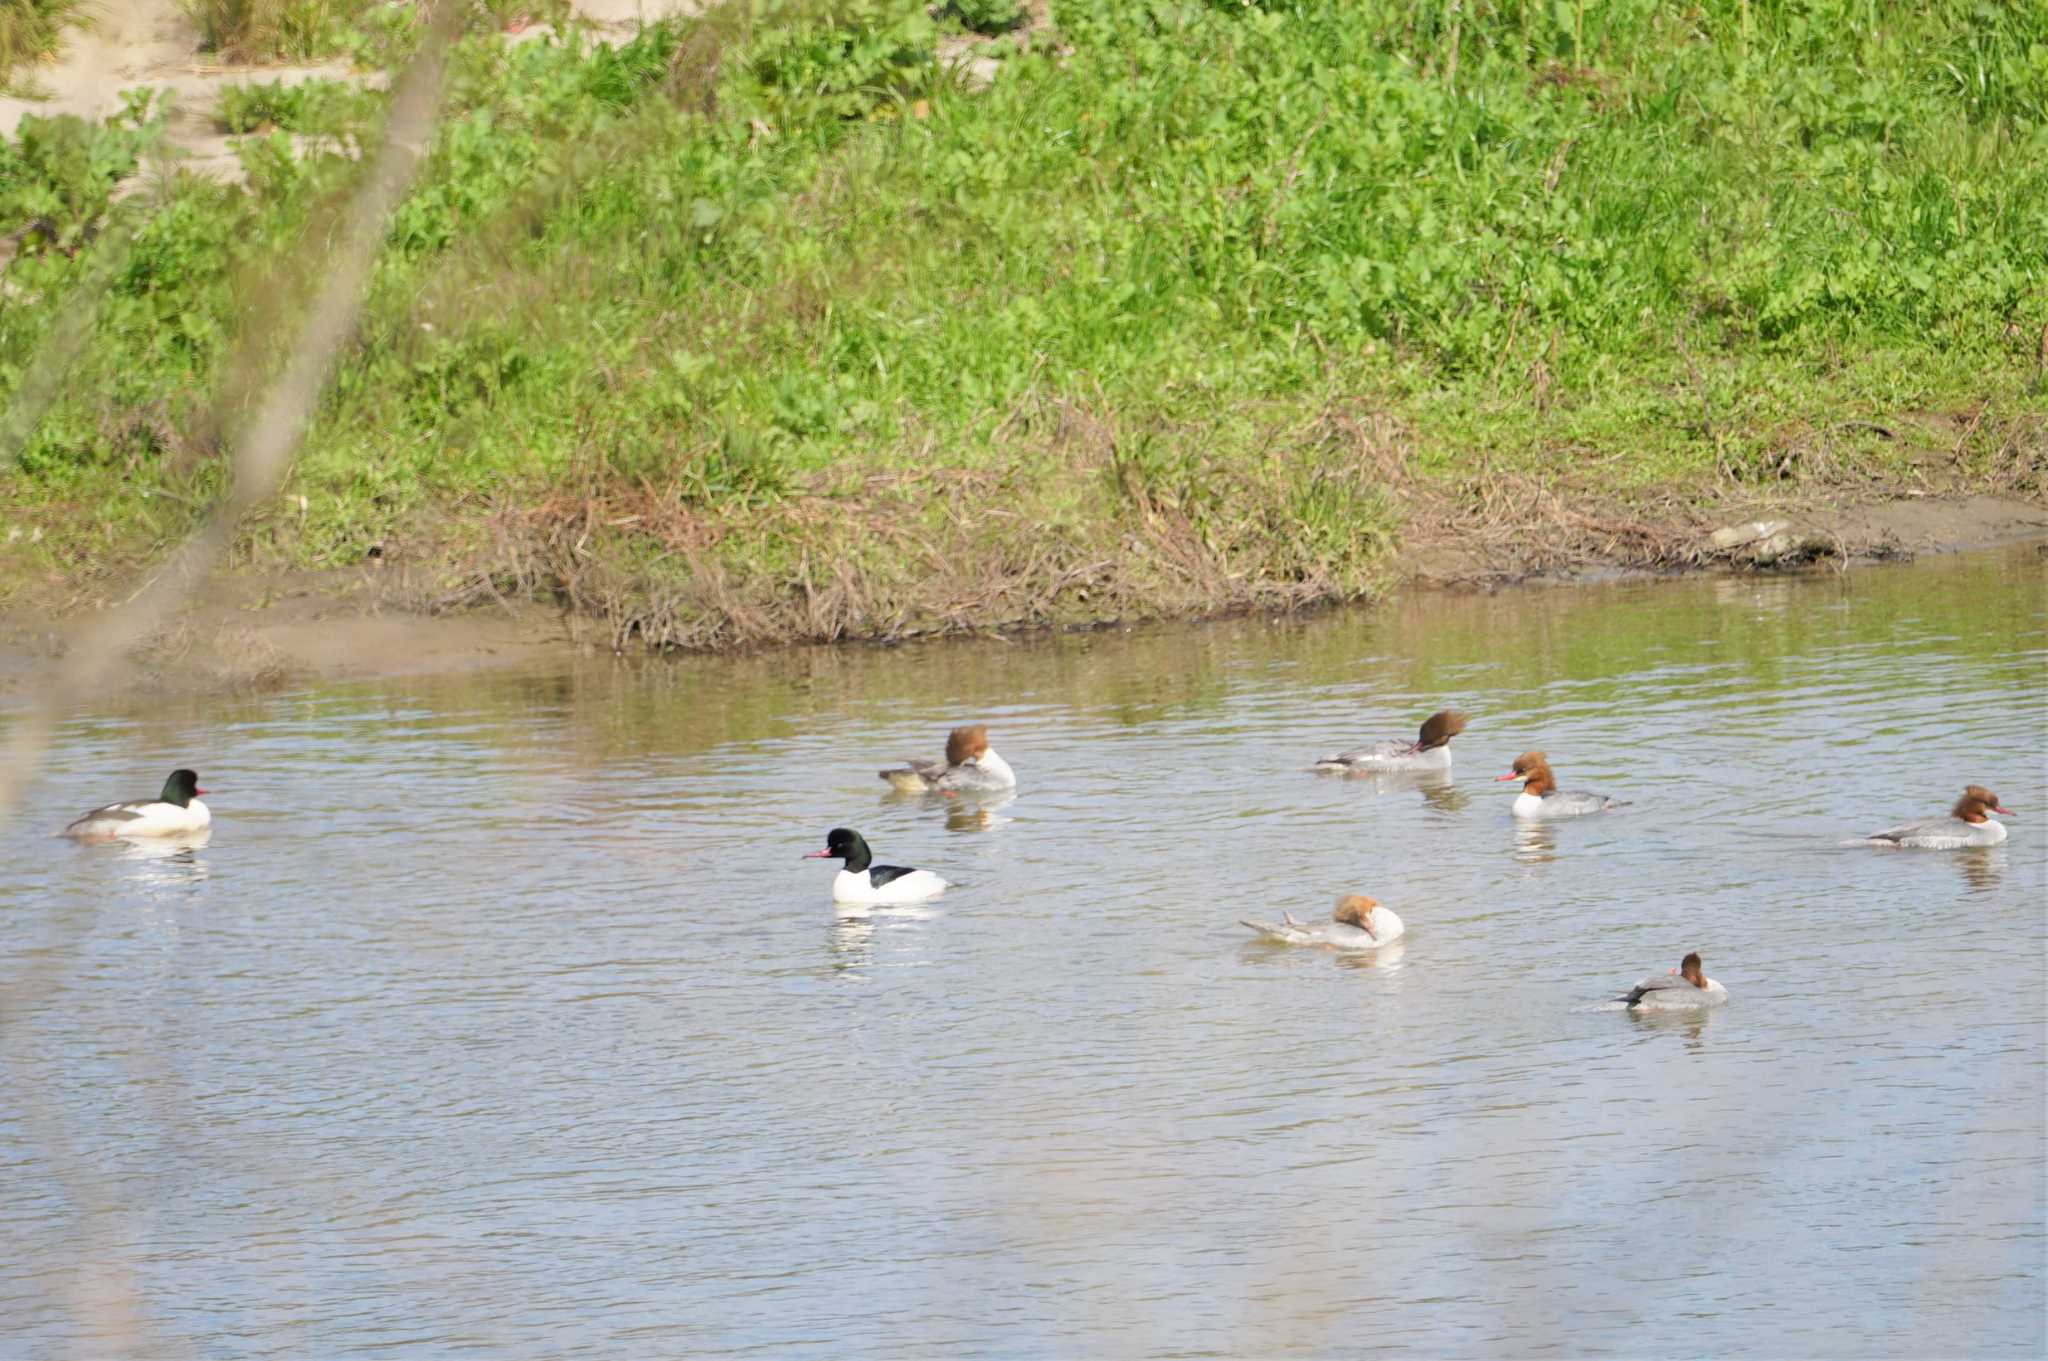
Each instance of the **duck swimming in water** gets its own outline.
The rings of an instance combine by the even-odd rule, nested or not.
[[[833,881],[833,900],[838,903],[868,905],[902,905],[922,902],[940,895],[949,885],[943,878],[927,870],[873,864],[872,852],[860,834],[848,828],[834,828],[829,832],[825,849],[806,853],[802,858],[842,859],[845,863]]]
[[[210,826],[210,809],[196,796],[210,792],[199,787],[196,772],[182,768],[170,772],[158,799],[109,804],[85,813],[65,827],[61,835],[79,840],[100,840],[186,836],[205,830]]]
[[[1311,945],[1350,950],[1372,949],[1389,944],[1405,935],[1405,926],[1400,917],[1365,895],[1346,895],[1338,900],[1329,923],[1304,923],[1283,911],[1283,924],[1276,926],[1244,920],[1239,922],[1274,944]]]
[[[1660,976],[1653,975],[1640,981],[1627,993],[1615,998],[1631,1009],[1655,1010],[1708,1007],[1727,1002],[1728,994],[1724,986],[1703,974],[1700,955],[1694,951],[1685,956],[1679,968]]]
[[[1947,816],[1898,825],[1845,844],[1940,849],[1998,845],[2007,839],[2007,827],[1991,819],[1990,814],[2013,815],[1989,789],[1970,784]]]
[[[879,776],[897,790],[908,793],[993,793],[1016,789],[1017,779],[1010,766],[989,747],[986,725],[957,726],[948,737],[944,762],[912,758],[905,766],[881,770]]]
[[[1496,782],[1522,779],[1525,785],[1511,807],[1511,811],[1517,818],[1544,819],[1566,817],[1601,812],[1624,806],[1624,802],[1604,795],[1558,791],[1554,776],[1542,751],[1528,751],[1517,757],[1509,773],[1496,777]]]
[[[1448,770],[1451,764],[1450,741],[1467,727],[1468,715],[1456,710],[1443,710],[1424,720],[1416,741],[1387,740],[1319,758],[1311,768],[1325,772],[1391,772]]]

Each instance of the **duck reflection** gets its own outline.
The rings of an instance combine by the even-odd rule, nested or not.
[[[867,909],[835,904],[835,917],[828,929],[828,945],[831,956],[830,963],[834,971],[844,973],[858,973],[873,964],[873,939],[875,927]]]
[[[1987,894],[1999,889],[2004,877],[2004,856],[1998,849],[1989,847],[1968,847],[1956,852],[1947,858],[1961,873],[1967,892],[1978,895]]]
[[[1010,818],[996,816],[995,810],[1013,802],[1016,796],[1013,792],[979,799],[967,797],[946,801],[946,826],[949,831],[958,832],[984,831],[1009,822]]]
[[[1673,1009],[1627,1008],[1626,1013],[1633,1023],[1664,1031],[1675,1031],[1682,1035],[1687,1049],[1696,1052],[1703,1048],[1702,1033],[1726,1009],[1719,1007]]]
[[[1336,951],[1333,956],[1340,967],[1352,969],[1385,970],[1394,970],[1399,968],[1407,949],[1407,941],[1404,936],[1377,949],[1368,951]]]
[[[955,832],[972,832],[988,830],[1013,820],[995,815],[995,811],[1014,801],[1016,797],[1015,790],[978,796],[973,794],[951,795],[936,792],[915,793],[892,789],[882,794],[882,803],[893,805],[913,804],[935,809],[944,808],[946,829]]]
[[[1445,812],[1458,812],[1467,806],[1471,798],[1470,791],[1457,788],[1448,777],[1440,780],[1419,783],[1418,790],[1423,801],[1435,809]]]
[[[1456,787],[1449,774],[1443,771],[1407,772],[1352,771],[1342,776],[1347,787],[1364,787],[1380,795],[1416,793],[1431,806],[1447,812],[1456,812],[1465,807],[1471,798],[1469,792]]]
[[[194,884],[204,880],[211,874],[207,861],[196,853],[209,845],[210,827],[174,838],[135,839],[118,843],[120,859],[131,866],[128,877],[144,887],[171,887]]]
[[[1556,859],[1556,834],[1553,826],[1545,822],[1517,819],[1514,830],[1515,836],[1513,851],[1514,859],[1520,863],[1534,865],[1550,863]]]

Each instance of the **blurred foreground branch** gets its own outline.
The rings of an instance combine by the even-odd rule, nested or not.
[[[325,276],[289,354],[289,362],[234,445],[232,486],[206,521],[131,598],[101,616],[54,666],[28,686],[29,701],[10,729],[0,767],[0,817],[12,813],[40,761],[60,706],[94,690],[125,652],[161,625],[185,603],[231,545],[243,514],[275,493],[300,442],[341,348],[353,334],[390,214],[410,184],[431,138],[440,101],[448,47],[460,25],[463,6],[439,6],[418,53],[396,87],[374,163],[348,206],[336,250],[319,263]],[[33,403],[10,414],[9,431],[40,415]]]
[[[336,359],[355,329],[391,212],[408,188],[431,140],[440,104],[447,54],[465,7],[437,5],[432,25],[395,91],[375,160],[344,211],[335,251],[314,261],[322,279],[280,375],[233,447],[233,482],[206,520],[131,597],[96,620],[61,659],[30,680],[0,756],[0,817],[13,814],[41,762],[62,708],[94,692],[123,655],[182,608],[231,545],[244,514],[277,491],[324,390]],[[11,1041],[0,1053],[13,1073],[14,1111],[23,1129],[43,1151],[64,1193],[79,1214],[82,1231],[66,1253],[74,1269],[61,1274],[59,1288],[79,1325],[86,1354],[167,1355],[167,1339],[156,1335],[131,1258],[133,1212],[110,1191],[105,1176],[78,1148],[49,1097],[51,1084],[33,1043],[18,1043],[18,1025],[62,985],[62,971],[24,960],[24,967],[0,987],[0,1036]],[[14,453],[40,420],[90,329],[91,305],[120,256],[103,240],[103,264],[83,281],[89,293],[53,336],[0,427],[0,448]]]

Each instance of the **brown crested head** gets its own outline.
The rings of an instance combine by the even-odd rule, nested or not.
[[[1516,757],[1509,773],[1495,778],[1497,782],[1520,779],[1524,781],[1524,792],[1540,795],[1555,789],[1555,782],[1543,751],[1531,750]]]
[[[1973,784],[1966,787],[1963,796],[1952,810],[1952,815],[1965,821],[1978,822],[1984,821],[1988,813],[1995,812],[2011,816],[2010,810],[2003,808],[1999,797],[1987,788]]]
[[[958,726],[950,733],[946,747],[946,760],[949,765],[957,765],[986,753],[989,747],[985,725]]]
[[[1418,750],[1430,750],[1444,745],[1466,728],[1468,717],[1463,711],[1445,710],[1432,715],[1421,725],[1418,743]]]
[[[1697,987],[1704,988],[1706,985],[1702,969],[1701,956],[1696,952],[1690,952],[1681,960],[1680,975]]]
[[[1353,894],[1339,897],[1333,915],[1333,921],[1340,923],[1369,929],[1370,916],[1378,905],[1376,900],[1366,896]]]

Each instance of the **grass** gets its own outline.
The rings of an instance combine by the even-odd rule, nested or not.
[[[937,60],[947,29],[1002,29],[1010,7],[811,0],[729,5],[618,47],[467,40],[426,177],[396,218],[364,332],[302,454],[285,510],[249,526],[251,559],[333,567],[377,550],[430,567],[428,599],[451,605],[513,589],[557,594],[652,643],[707,644],[1294,603],[1364,593],[1384,577],[1403,516],[1429,505],[1752,495],[1882,484],[1934,452],[1956,473],[2038,495],[2043,458],[2041,347],[2048,297],[2048,10],[1939,0],[1907,10],[1855,0],[1299,5],[1074,2],[1005,35],[1001,78],[972,95]],[[72,218],[132,211],[135,231],[76,376],[22,448],[7,496],[44,533],[42,566],[72,574],[169,539],[219,482],[217,449],[261,360],[238,336],[318,267],[300,236],[356,168],[349,157],[252,138],[247,193],[177,179],[117,210],[90,184]],[[20,371],[84,272],[69,255],[44,250],[8,267],[19,298],[0,310],[0,377]]]
[[[256,62],[273,61],[309,62],[341,55],[372,56],[402,45],[419,24],[420,7],[393,4],[388,0],[179,0],[180,6],[199,27],[203,49],[224,60]],[[515,21],[562,22],[569,16],[569,0],[447,0],[469,9],[472,27],[493,33]]]
[[[88,0],[0,0],[0,93],[14,94],[33,87],[33,77],[23,83],[23,70],[55,56],[64,30],[89,20]]]

